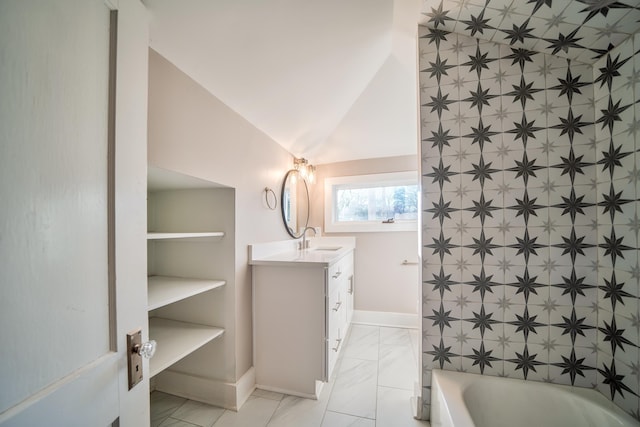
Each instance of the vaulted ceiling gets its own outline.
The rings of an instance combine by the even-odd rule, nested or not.
[[[309,157],[314,163],[416,153],[415,36],[421,0],[337,0],[145,0],[151,15],[151,47],[169,60],[227,105],[295,155]],[[374,123],[361,134],[360,124],[368,119]],[[388,144],[392,135],[399,141],[398,145]]]
[[[431,28],[427,36],[435,42],[446,32],[454,32],[511,46],[515,49],[532,50],[590,63],[640,29],[640,0],[243,0],[143,0],[151,15],[151,46],[227,105],[295,155],[304,156],[317,163],[411,154],[415,154],[417,145],[416,25],[420,23]]]

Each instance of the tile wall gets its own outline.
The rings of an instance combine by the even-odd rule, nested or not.
[[[429,413],[431,369],[438,368],[596,388],[638,418],[638,294],[638,225],[637,212],[638,157],[634,138],[638,124],[633,87],[638,88],[638,63],[631,42],[603,57],[594,67],[562,58],[420,26],[421,147],[423,199],[423,414]]]
[[[638,297],[640,293],[638,282],[640,275],[638,260],[639,205],[640,163],[640,92],[640,35],[636,35],[612,51],[594,65],[594,81],[597,181],[590,191],[596,190],[598,211],[598,244],[597,287],[598,297],[597,388],[606,396],[639,419],[638,405],[640,360],[638,351],[640,322]]]

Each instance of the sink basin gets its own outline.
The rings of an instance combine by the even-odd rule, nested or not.
[[[342,247],[333,247],[321,246],[319,247],[311,248],[312,250],[319,251],[336,251],[342,249]]]

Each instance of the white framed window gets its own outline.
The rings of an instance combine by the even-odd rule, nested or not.
[[[417,171],[387,173],[326,178],[324,191],[325,203],[325,231],[330,232],[373,232],[396,231],[413,231],[417,229],[419,190]]]

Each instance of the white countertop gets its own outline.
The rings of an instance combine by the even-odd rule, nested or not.
[[[295,267],[300,266],[314,266],[327,267],[333,264],[347,254],[355,249],[355,238],[340,239],[336,238],[317,238],[315,239],[309,239],[311,247],[303,250],[293,249],[290,244],[282,245],[283,242],[276,242],[272,245],[269,243],[254,245],[250,245],[250,254],[249,265],[291,266]]]
[[[338,250],[325,250],[312,248],[281,253],[263,258],[250,260],[250,265],[306,266],[322,266],[327,267],[331,265],[348,253],[354,249],[350,247],[342,247]]]

